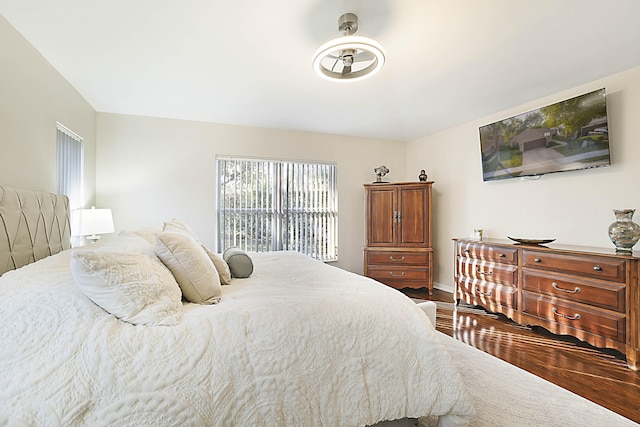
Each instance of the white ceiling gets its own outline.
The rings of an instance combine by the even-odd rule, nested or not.
[[[83,96],[98,111],[400,140],[410,140],[640,65],[640,0],[629,0],[175,0],[0,0],[0,12]],[[320,44],[339,35],[337,19],[346,11],[359,15],[359,34],[374,38],[384,45],[388,60],[381,72],[365,81],[333,83],[317,77],[310,66],[313,53]]]

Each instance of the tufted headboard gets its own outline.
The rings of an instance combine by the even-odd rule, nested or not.
[[[0,275],[7,271],[12,270],[67,249],[71,248],[70,212],[68,196],[45,192],[16,189],[0,186]]]

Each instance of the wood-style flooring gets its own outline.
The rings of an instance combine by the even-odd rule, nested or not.
[[[404,289],[403,292],[412,298],[445,302],[439,305],[436,326],[437,330],[484,351],[560,386],[634,421],[640,424],[640,372],[632,371],[627,367],[623,354],[612,350],[599,350],[571,337],[564,337],[551,334],[542,328],[537,327],[531,328],[519,325],[501,315],[487,313],[483,309],[460,305],[454,310],[452,294],[436,289],[430,297],[426,291],[420,290]]]

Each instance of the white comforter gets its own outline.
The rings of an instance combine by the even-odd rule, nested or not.
[[[184,304],[184,318],[178,326],[134,326],[115,318],[91,302],[75,286],[69,270],[69,250],[0,277],[0,425],[67,426],[322,426],[357,426],[374,424],[378,421],[435,414],[447,423],[462,425],[474,412],[460,379],[427,317],[405,296],[381,284],[293,253],[252,254],[255,266],[253,275],[224,287],[222,301],[216,305]]]

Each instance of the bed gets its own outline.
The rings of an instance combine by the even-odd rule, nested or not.
[[[0,188],[0,228],[5,229],[3,259],[10,268],[0,276],[0,425],[55,426],[152,426],[368,426],[391,420],[413,420],[423,416],[439,416],[439,425],[466,425],[475,412],[459,375],[426,314],[403,294],[372,280],[338,269],[294,252],[248,253],[254,269],[248,278],[232,278],[229,285],[221,285],[215,303],[193,303],[182,301],[170,310],[154,308],[152,315],[164,319],[156,324],[122,320],[94,302],[77,275],[73,262],[89,257],[126,257],[132,263],[115,266],[119,273],[110,274],[110,280],[123,280],[122,268],[134,270],[146,263],[159,268],[158,247],[140,233],[125,233],[88,247],[68,248],[68,203],[64,196]],[[34,247],[16,240],[14,223],[37,217],[49,236],[57,229],[53,242],[33,237],[33,228],[24,234]],[[32,214],[39,204],[23,201],[41,199],[66,208]],[[23,255],[11,255],[16,247]]]

